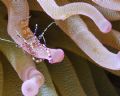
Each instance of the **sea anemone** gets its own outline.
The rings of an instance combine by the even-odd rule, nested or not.
[[[98,90],[102,90],[95,87],[96,86],[100,87],[101,86],[93,83],[91,74],[97,78],[95,73],[90,71],[94,69],[93,65],[88,66],[88,61],[94,63],[111,72],[115,74],[119,75],[120,63],[120,52],[116,52],[120,49],[120,38],[119,40],[120,34],[118,30],[112,29],[113,23],[110,21],[119,21],[120,17],[119,1],[112,0],[108,2],[108,0],[90,0],[92,1],[84,0],[35,0],[37,1],[31,0],[29,2],[29,6],[27,0],[2,0],[1,9],[0,8],[1,13],[0,18],[1,23],[0,24],[1,29],[0,36],[0,44],[1,58],[0,63],[6,63],[8,59],[12,66],[17,73],[20,78],[23,82],[21,89],[23,95],[28,96],[34,96],[38,94],[39,89],[42,96],[46,96],[45,94],[52,96],[57,96],[57,94],[64,96],[84,96],[88,95],[89,96],[95,94],[94,96],[98,96]],[[51,21],[55,22],[57,29],[52,32],[49,32],[46,38],[48,45],[41,43],[38,37],[42,35],[37,36],[32,30],[29,26],[32,26],[33,29],[33,25],[41,23],[37,21],[43,19],[47,19],[46,24],[50,24],[47,22]],[[85,71],[78,71],[77,67],[82,66],[86,72],[90,72],[89,77],[90,75],[91,84],[93,84],[91,91],[88,85],[84,82],[79,80],[87,79],[83,77],[79,77],[79,74],[85,73]],[[39,61],[49,60],[47,61],[52,64],[59,63],[54,65],[45,65],[46,62],[40,62],[41,64],[36,66],[42,71],[37,70],[35,63],[31,58],[35,58]],[[37,13],[42,14],[46,13],[46,17],[42,17],[42,15],[38,15],[41,16],[35,20],[34,14],[29,15],[29,7]],[[8,13],[8,23],[5,19],[6,13]],[[111,52],[107,49],[112,48],[115,52]],[[72,63],[79,63],[82,62],[82,64],[72,65]],[[108,79],[104,76],[104,79],[111,84]],[[3,3],[8,11],[3,11],[6,9],[3,7]],[[111,89],[115,96],[117,93],[113,91],[111,86]],[[101,68],[100,72],[103,72],[103,74],[106,75]],[[65,57],[63,52],[63,48],[65,52]],[[69,86],[74,86],[73,88],[69,88]],[[53,47],[49,49],[47,46]],[[52,79],[55,83],[53,85]],[[56,49],[61,47],[62,49]],[[71,53],[74,56],[70,56]],[[6,93],[0,93],[3,94],[8,94]],[[100,69],[98,68],[96,72]],[[9,37],[7,34],[8,31]],[[81,87],[86,86],[85,88]],[[83,85],[80,83],[81,81]],[[58,47],[55,49],[53,48]],[[7,59],[6,61],[5,56]],[[1,69],[2,71],[2,64]],[[73,65],[75,68],[74,70]]]

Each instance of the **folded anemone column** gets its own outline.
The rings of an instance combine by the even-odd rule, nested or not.
[[[105,33],[110,31],[111,29],[111,24],[108,20],[107,21],[104,17],[95,7],[87,3],[82,2],[72,3],[67,4],[63,6],[58,6],[55,1],[56,0],[37,0],[40,5],[47,14],[52,18],[56,20],[64,20],[69,17],[75,15],[79,14],[87,16],[92,19],[101,31]]]
[[[58,26],[75,42],[91,59],[99,65],[105,68],[107,68],[113,70],[120,70],[120,54],[118,53],[119,54],[115,54],[113,53],[108,51],[96,38],[88,29],[86,25],[83,20],[78,17],[80,16],[75,16],[71,17],[64,21],[57,21]]]
[[[101,6],[106,8],[118,11],[120,11],[120,0],[92,0],[92,1]]]
[[[37,38],[32,32],[29,27],[29,9],[27,0],[2,0],[5,5],[7,6],[8,12],[8,33],[17,44],[27,52],[33,56],[39,59],[46,59],[51,63],[56,63],[62,61],[64,56],[64,52],[60,49],[52,49],[48,48],[43,44],[41,44],[39,40]]]

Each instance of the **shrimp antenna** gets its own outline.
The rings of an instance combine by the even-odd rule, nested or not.
[[[39,40],[40,40],[42,37],[45,44],[46,46],[46,41],[44,35],[47,30],[54,24],[55,24],[55,22],[51,22],[44,30],[41,35],[38,36]]]
[[[0,38],[0,40],[6,42],[14,44],[17,44],[14,42],[6,39]]]

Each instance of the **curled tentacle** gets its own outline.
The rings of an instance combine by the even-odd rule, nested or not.
[[[87,25],[89,29],[100,41],[101,42],[103,42],[101,43],[116,49],[119,50],[120,50],[120,32],[116,30],[112,29],[111,32],[110,32],[106,34],[101,33],[99,30],[92,21],[93,20],[91,20],[88,18],[82,18]]]
[[[70,3],[63,6],[58,6],[54,0],[37,0],[45,12],[54,19],[59,20],[64,20],[69,17],[75,15],[79,14],[87,16],[92,19],[101,31],[105,33],[110,31],[112,26],[110,22],[104,18],[104,16],[93,6],[87,3],[82,2],[76,3]]]
[[[108,51],[95,37],[88,29],[86,25],[78,16],[73,16],[75,17],[71,17],[67,19],[68,20],[61,22],[63,21],[57,21],[59,22],[58,24],[63,31],[72,38],[72,39],[86,54],[95,62],[99,65],[105,68],[107,68],[113,70],[119,70],[120,68],[120,56],[118,52],[118,54],[114,54],[114,53]]]

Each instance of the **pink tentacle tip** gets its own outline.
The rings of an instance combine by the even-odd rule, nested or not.
[[[49,63],[53,63],[51,64],[61,62],[64,58],[64,51],[60,49],[56,49],[56,51],[55,52],[51,52],[52,60],[49,60]],[[53,51],[54,51],[54,50],[53,49]]]
[[[111,31],[112,27],[111,23],[109,21],[105,20],[106,21],[102,21],[100,24],[100,29],[103,33],[107,33]]]
[[[38,77],[34,77],[34,78],[27,80],[24,82],[21,89],[24,96],[36,96],[38,94],[39,90],[39,89],[43,84],[43,82],[40,83],[40,78]]]

